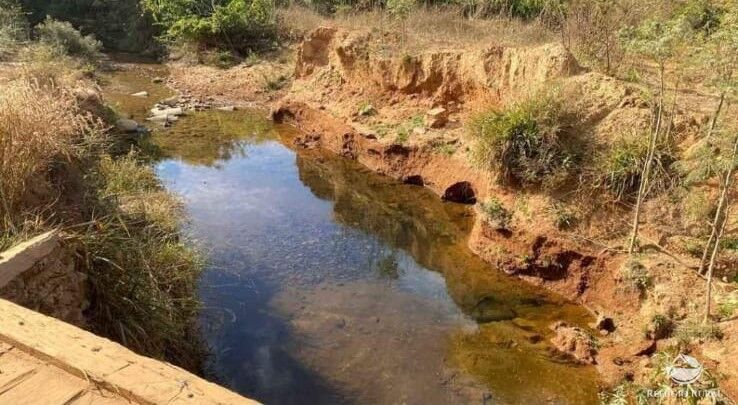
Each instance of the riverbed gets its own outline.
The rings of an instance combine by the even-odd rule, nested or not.
[[[343,403],[371,404],[524,403],[584,404],[597,402],[597,374],[592,366],[577,365],[552,351],[550,324],[560,320],[583,327],[593,320],[584,308],[506,275],[474,256],[466,246],[473,213],[470,206],[446,202],[426,189],[382,177],[353,162],[319,150],[305,150],[294,147],[295,128],[271,123],[263,110],[217,111],[213,110],[188,114],[168,129],[151,125],[152,133],[140,141],[165,187],[184,201],[187,217],[184,232],[208,254],[209,260],[200,283],[201,314],[199,327],[211,351],[207,376],[244,395],[268,404]],[[140,120],[155,102],[174,93],[150,78],[166,73],[161,65],[112,73],[105,87],[106,97],[119,113]],[[149,97],[129,96],[138,91],[148,91]]]

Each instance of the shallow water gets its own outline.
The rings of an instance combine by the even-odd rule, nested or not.
[[[190,219],[186,231],[209,252],[210,261],[201,281],[200,292],[204,307],[200,322],[206,342],[212,347],[211,372],[219,382],[243,394],[269,404],[314,403],[572,403],[596,403],[597,382],[595,369],[563,362],[550,352],[548,325],[562,319],[582,326],[591,320],[583,309],[503,274],[471,254],[466,246],[472,216],[470,207],[444,202],[427,190],[375,175],[357,164],[319,151],[296,150],[290,146],[295,129],[271,124],[259,111],[210,112],[185,117],[169,129],[154,131],[147,148],[157,157],[156,170],[167,188],[183,198]],[[163,98],[168,92],[138,74],[116,73],[106,88],[108,98],[136,118],[158,99],[148,98],[148,105],[125,94],[144,90]]]

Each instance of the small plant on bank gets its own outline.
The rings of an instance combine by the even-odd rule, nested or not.
[[[641,181],[642,172],[648,158],[649,148],[649,136],[636,133],[631,133],[620,137],[600,156],[598,166],[595,183],[600,187],[610,192],[619,200],[633,197],[638,191]],[[666,189],[671,183],[672,174],[670,168],[676,160],[671,151],[671,147],[663,141],[655,148],[652,164],[652,171],[649,182],[653,192],[657,192]]]
[[[652,279],[646,267],[641,263],[636,260],[630,259],[623,264],[620,269],[620,275],[622,280],[626,283],[627,287],[638,291],[643,296],[652,285]]]
[[[477,164],[483,168],[496,171],[500,182],[504,184],[528,186],[557,182],[567,177],[575,160],[575,155],[565,142],[562,127],[564,116],[559,101],[548,94],[512,106],[502,111],[493,110],[478,115],[472,120],[469,130],[471,134],[478,141],[474,150],[474,158]]]
[[[578,219],[575,213],[571,210],[567,208],[561,203],[555,203],[552,208],[552,213],[554,216],[554,220],[556,227],[560,230],[568,230],[573,228],[578,223]]]
[[[651,319],[644,329],[644,334],[646,338],[657,340],[664,339],[670,337],[674,330],[675,324],[671,317],[663,314],[656,314]]]
[[[364,101],[359,104],[357,111],[358,115],[363,116],[371,116],[376,115],[377,111],[375,107],[368,101]]]
[[[262,72],[262,76],[264,84],[264,89],[271,92],[277,91],[283,88],[289,81],[287,77],[283,75],[280,75],[275,77],[271,77],[266,74]]]
[[[690,319],[681,323],[676,329],[674,335],[681,344],[689,344],[695,341],[711,341],[723,339],[723,333],[717,324],[710,322],[705,323],[695,319]]]
[[[719,300],[718,309],[718,314],[721,319],[729,319],[733,317],[738,311],[738,293],[734,292],[726,296]]]
[[[502,203],[497,199],[493,197],[480,204],[480,208],[488,222],[499,228],[506,229],[509,225],[512,218],[512,213],[502,205]]]

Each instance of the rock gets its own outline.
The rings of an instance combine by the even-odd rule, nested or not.
[[[127,119],[118,119],[115,124],[116,128],[123,132],[130,133],[137,132],[139,128],[139,124],[135,120]]]
[[[448,113],[446,109],[441,107],[437,107],[428,111],[425,116],[425,126],[432,128],[440,128],[444,126],[448,121]]]
[[[140,91],[142,92],[139,92],[131,94],[131,96],[142,97],[148,97],[148,92],[144,91]]]
[[[178,120],[178,117],[173,115],[155,115],[146,119],[147,121],[161,123],[165,125],[169,124]]]
[[[586,364],[596,364],[595,357],[597,353],[596,344],[594,338],[581,328],[569,325],[563,322],[556,322],[551,328],[557,334],[550,341],[558,351],[570,356],[579,363]]]
[[[160,101],[159,104],[162,105],[169,107],[175,107],[179,104],[180,100],[179,96],[174,96]]]
[[[180,107],[164,108],[156,107],[150,110],[153,116],[179,116],[184,115],[184,110]]]
[[[225,106],[217,107],[216,109],[220,111],[222,111],[231,112],[236,110],[236,107],[231,105],[232,106]]]
[[[487,296],[480,300],[473,309],[470,315],[477,323],[485,323],[509,320],[516,318],[517,314],[509,307],[506,304],[491,296]]]
[[[151,81],[156,84],[162,83],[164,82],[164,78],[160,77],[154,77]]]

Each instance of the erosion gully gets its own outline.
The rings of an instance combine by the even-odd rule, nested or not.
[[[593,367],[576,365],[551,350],[549,325],[559,320],[582,326],[593,320],[583,308],[506,275],[471,254],[466,245],[473,214],[469,206],[443,202],[428,190],[376,175],[354,162],[321,151],[297,149],[291,145],[297,129],[273,124],[262,110],[225,111],[191,113],[167,129],[152,127],[152,134],[144,139],[145,149],[154,159],[156,171],[166,188],[183,199],[188,217],[184,231],[209,254],[209,262],[201,278],[199,294],[204,306],[199,320],[202,334],[212,353],[208,362],[208,377],[242,394],[268,404],[343,403],[371,404],[528,403],[584,404],[597,402],[597,374]],[[163,85],[152,83],[151,77],[167,73],[164,66],[135,64],[107,75],[104,86],[105,97],[120,113],[142,121],[154,102],[175,94]],[[148,98],[129,96],[138,91],[148,91]]]

